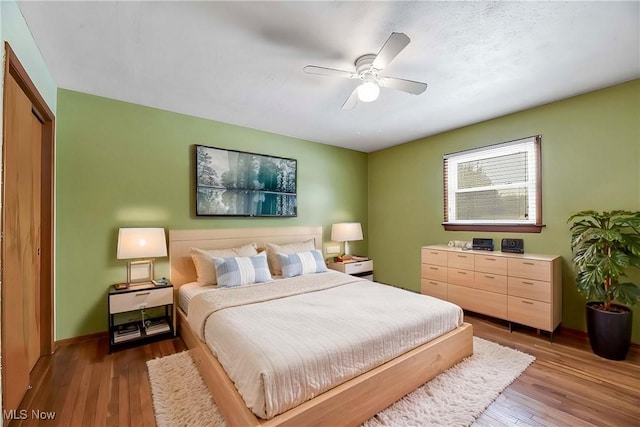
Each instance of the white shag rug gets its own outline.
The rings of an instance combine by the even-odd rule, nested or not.
[[[364,423],[364,427],[393,426],[469,426],[499,395],[509,385],[536,359],[532,356],[498,344],[474,337],[474,354],[438,376]],[[177,426],[220,427],[225,426],[224,420],[213,400],[188,351],[152,360],[147,362],[156,420],[158,427],[170,427]]]

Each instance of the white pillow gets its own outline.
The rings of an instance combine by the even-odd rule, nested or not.
[[[269,267],[272,275],[282,275],[282,269],[276,253],[286,254],[284,255],[300,252],[305,252],[315,250],[315,242],[313,238],[304,242],[281,245],[270,243],[265,244]]]
[[[217,282],[215,266],[212,259],[214,257],[220,258],[243,257],[247,257],[257,255],[257,246],[254,242],[244,246],[235,248],[209,250],[205,250],[197,248],[190,248],[190,253],[196,270],[197,282],[203,285],[215,285]]]
[[[328,272],[321,250],[313,250],[311,251],[294,253],[288,255],[280,253],[277,254],[282,270],[283,277],[293,277],[308,274]]]
[[[257,255],[249,257],[237,257],[221,258],[213,257],[213,262],[216,267],[216,273],[219,288],[241,286],[249,284],[268,282],[272,280],[269,270],[265,253],[263,251]]]

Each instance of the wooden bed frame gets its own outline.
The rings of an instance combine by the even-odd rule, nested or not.
[[[248,408],[223,368],[204,342],[199,339],[187,324],[186,313],[177,308],[178,329],[215,401],[230,426],[342,426],[358,426],[362,423],[429,380],[473,353],[472,326],[466,323],[444,335],[412,350],[372,370],[350,380],[304,403],[269,420],[258,419]],[[322,249],[322,227],[287,227],[279,228],[211,229],[207,230],[169,230],[170,278],[177,292],[181,285],[195,281],[196,273],[188,251],[190,247],[205,249],[219,249],[235,247],[254,242],[262,249],[267,242],[279,244],[293,243],[314,239],[316,248]]]

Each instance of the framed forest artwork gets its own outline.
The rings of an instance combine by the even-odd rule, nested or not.
[[[286,217],[297,217],[297,160],[260,154],[196,145],[196,215],[203,216]]]

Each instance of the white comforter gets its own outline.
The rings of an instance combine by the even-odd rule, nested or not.
[[[229,375],[250,410],[260,418],[269,419],[395,357],[456,328],[463,320],[462,310],[455,304],[331,271],[326,273],[308,275],[238,288],[217,289],[195,296],[190,304],[188,316],[189,324],[206,343]]]

